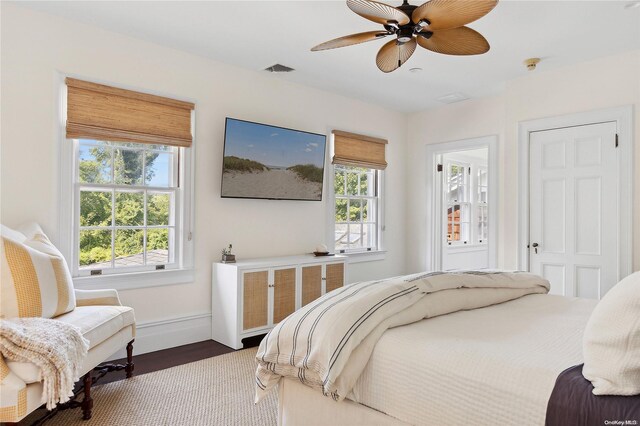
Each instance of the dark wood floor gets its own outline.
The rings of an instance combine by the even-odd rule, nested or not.
[[[152,372],[224,354],[235,351],[234,350],[222,344],[212,340],[209,340],[191,344],[139,355],[135,355],[135,342],[134,345],[134,362],[135,366],[134,375],[138,375]],[[121,380],[125,378],[125,370],[121,371],[109,373],[100,380],[100,384]],[[126,359],[121,359],[112,362],[125,364]]]

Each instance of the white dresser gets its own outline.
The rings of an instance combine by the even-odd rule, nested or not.
[[[343,286],[346,281],[347,257],[338,255],[334,256],[318,257],[311,255],[242,260],[235,263],[213,263],[212,274],[212,339],[235,349],[243,348],[242,339],[266,333],[289,314],[316,299],[327,292]]]

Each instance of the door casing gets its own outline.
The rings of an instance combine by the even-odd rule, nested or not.
[[[631,273],[633,265],[633,193],[634,189],[633,150],[633,105],[618,107],[518,122],[518,220],[519,224],[518,235],[518,270],[529,271],[529,248],[530,240],[529,229],[530,225],[529,216],[530,194],[529,195],[530,137],[532,132],[608,122],[616,122],[618,141],[618,179],[617,198],[619,215],[618,238],[618,281]]]
[[[426,266],[425,270],[430,271],[442,269],[442,242],[444,237],[442,233],[442,189],[442,180],[435,178],[437,171],[438,158],[447,153],[484,148],[488,148],[488,162],[489,184],[488,204],[489,214],[488,228],[489,233],[488,262],[489,268],[497,268],[498,241],[499,187],[498,139],[497,135],[481,137],[426,145],[427,160],[426,164],[427,190],[427,202],[426,211],[428,215],[427,219],[426,252]]]

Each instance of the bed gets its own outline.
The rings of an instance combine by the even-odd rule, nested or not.
[[[387,330],[379,340],[368,363],[350,395],[339,404],[294,379],[286,378],[279,386],[279,425],[374,425],[499,424],[544,425],[548,401],[558,375],[564,370],[582,362],[582,332],[596,301],[543,294],[532,294],[494,306],[448,314]]]
[[[640,420],[640,396],[613,398],[593,397],[591,382],[582,377],[583,333],[597,301],[548,295],[549,283],[541,277],[526,273],[499,271],[463,271],[454,273],[433,272],[360,283],[332,292],[297,311],[278,324],[262,341],[256,356],[256,403],[277,385],[279,394],[279,425],[407,425],[475,424],[564,425],[569,412],[593,419],[608,413],[632,415],[631,421]],[[575,399],[578,389],[583,397]]]

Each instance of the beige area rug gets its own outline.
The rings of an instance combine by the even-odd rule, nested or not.
[[[45,426],[66,425],[98,426],[131,425],[258,425],[265,426],[276,425],[277,403],[277,394],[275,390],[257,405],[254,405],[255,386],[254,375],[256,365],[254,360],[257,348],[252,348],[215,357],[95,387],[92,393],[94,400],[93,418],[89,421],[81,421],[81,409],[63,411],[47,422]]]

